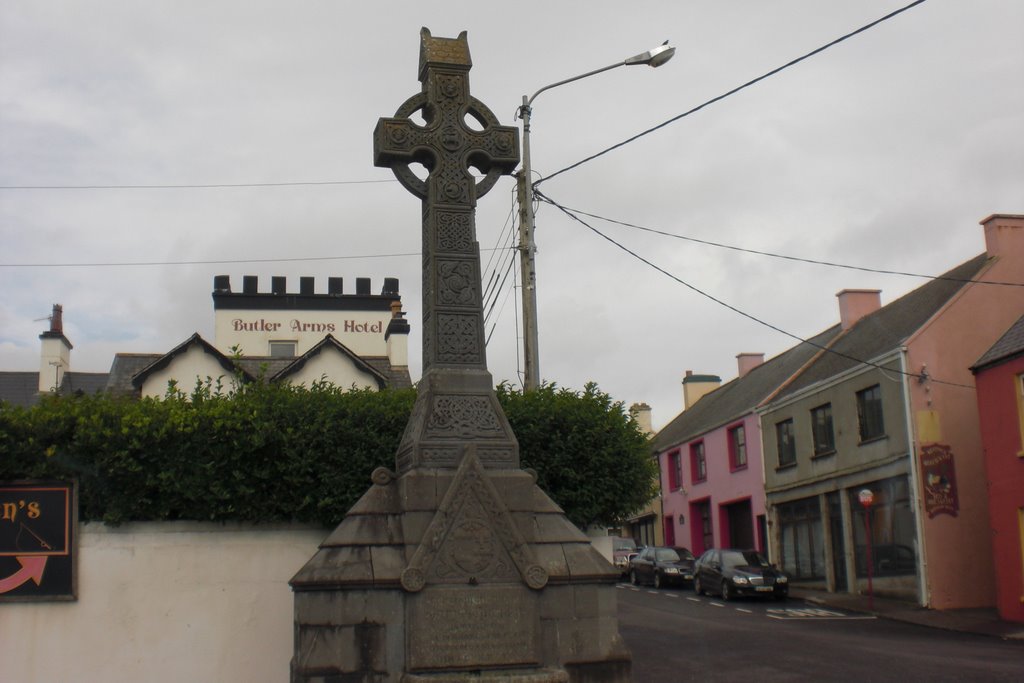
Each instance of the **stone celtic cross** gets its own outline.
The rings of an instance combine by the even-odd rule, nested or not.
[[[374,131],[374,165],[390,168],[404,187],[422,200],[423,274],[423,372],[418,398],[397,455],[399,472],[415,467],[455,467],[469,442],[479,445],[476,452],[485,466],[518,467],[518,446],[497,401],[486,365],[479,250],[475,230],[475,200],[491,189],[500,176],[510,174],[519,162],[518,129],[501,125],[488,107],[470,95],[468,72],[472,65],[465,31],[457,39],[436,38],[422,28],[419,73],[422,90],[400,106],[394,117],[380,119]],[[430,174],[422,181],[409,167],[419,162]],[[418,112],[422,114],[424,126],[409,119]],[[469,170],[473,167],[484,175],[478,182]],[[478,125],[467,125],[470,118]]]

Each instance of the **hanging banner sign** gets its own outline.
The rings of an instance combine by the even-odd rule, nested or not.
[[[77,522],[76,488],[72,482],[0,482],[0,601],[51,600],[72,600],[76,598],[75,565],[75,533]]]
[[[920,459],[923,488],[923,500],[926,513],[932,518],[939,514],[948,514],[957,517],[959,508],[954,456],[949,446],[941,444],[928,444],[922,446]]]

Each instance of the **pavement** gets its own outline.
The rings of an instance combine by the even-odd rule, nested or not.
[[[821,605],[924,626],[954,631],[979,634],[1024,641],[1024,623],[1001,620],[995,608],[980,608],[937,610],[898,600],[874,597],[871,605],[867,596],[822,591],[791,586],[790,597]]]

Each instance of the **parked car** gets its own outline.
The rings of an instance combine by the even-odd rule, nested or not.
[[[739,596],[772,596],[781,600],[788,597],[789,580],[787,575],[774,567],[759,553],[753,550],[729,549],[709,549],[695,562],[693,588],[698,595],[708,592],[720,594],[723,600],[729,600]]]
[[[620,572],[621,577],[624,578],[628,576],[630,558],[638,553],[636,542],[632,538],[624,537],[617,537],[613,539],[613,563]]]
[[[650,584],[657,588],[671,584],[680,585],[689,583],[693,580],[694,558],[693,554],[686,548],[656,547],[652,546],[644,549],[630,561],[630,580],[635,585]]]

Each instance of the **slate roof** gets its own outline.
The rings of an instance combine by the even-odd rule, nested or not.
[[[165,354],[117,353],[114,358],[109,375],[106,388],[112,393],[120,395],[138,395],[138,391],[132,383],[132,378],[141,371],[161,358]]]
[[[1007,331],[971,368],[975,373],[989,366],[994,365],[1020,355],[1024,354],[1024,316],[1021,316]]]
[[[822,346],[827,345],[838,336],[841,330],[838,324],[820,333],[806,342],[802,342],[779,355],[750,370],[745,376],[734,379],[704,396],[658,432],[653,441],[654,451],[661,451],[699,436],[736,420],[751,412],[766,398],[817,354]]]
[[[973,279],[988,261],[984,253],[958,266],[939,277],[948,279],[934,279],[861,319],[836,340],[830,348],[836,353],[823,353],[778,394],[777,398],[783,398],[855,367],[863,361],[871,360],[898,348],[967,284],[963,281]]]
[[[28,407],[35,404],[38,399],[38,392],[39,372],[23,372],[11,371],[9,372],[0,372],[0,399],[15,406]]]
[[[39,372],[0,372],[0,399],[12,405],[23,407],[31,407],[38,402],[40,395],[38,390],[39,382]],[[67,372],[63,375],[59,393],[65,395],[74,393],[91,394],[102,391],[107,387],[108,373]]]

